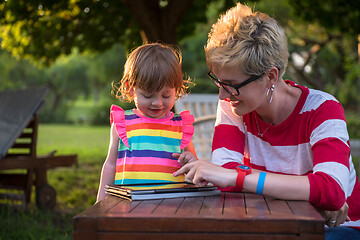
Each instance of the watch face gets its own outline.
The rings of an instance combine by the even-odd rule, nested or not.
[[[251,169],[251,168],[245,165],[238,165],[237,168],[242,170],[246,170],[244,171],[249,170]]]

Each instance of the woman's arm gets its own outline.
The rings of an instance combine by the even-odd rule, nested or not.
[[[227,169],[212,163],[200,160],[200,161],[189,162],[180,169],[174,173],[174,177],[187,172],[187,178],[197,185],[205,185],[210,182],[220,187],[235,186],[238,173],[233,169]],[[263,194],[269,196],[281,199],[290,200],[309,200],[310,185],[307,176],[297,176],[267,173],[264,185]],[[244,182],[243,191],[255,193],[259,178],[260,171],[253,169],[252,173],[246,176]]]
[[[300,176],[277,174],[271,173],[267,173],[265,179],[263,191],[263,194],[269,196],[276,198],[288,200],[304,200],[309,201],[310,187],[309,181],[307,176]],[[247,191],[255,193],[258,185],[260,172],[259,170],[253,170],[251,174],[250,174],[245,177],[243,189]]]
[[[112,124],[111,129],[109,148],[107,157],[103,165],[102,171],[101,174],[99,187],[97,197],[97,202],[101,201],[106,195],[104,188],[106,184],[113,184],[114,182],[115,175],[116,169],[116,162],[118,151],[119,138],[116,131],[114,124]]]

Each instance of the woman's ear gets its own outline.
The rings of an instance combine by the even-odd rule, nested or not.
[[[276,85],[276,83],[278,80],[279,72],[278,68],[274,67],[272,67],[268,72],[267,77],[268,75],[268,80],[270,84],[271,85]]]

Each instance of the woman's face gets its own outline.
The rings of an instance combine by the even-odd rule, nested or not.
[[[222,100],[228,100],[232,108],[233,113],[239,116],[244,115],[257,109],[263,105],[266,101],[266,92],[268,88],[264,80],[260,80],[266,76],[265,73],[259,80],[250,82],[250,83],[238,89],[239,95],[235,96],[227,91],[222,87],[219,88],[219,98]],[[238,85],[242,83],[251,77],[251,76],[243,74],[238,68],[233,67],[229,67],[213,66],[213,70],[212,72],[217,78],[219,82],[229,85]]]

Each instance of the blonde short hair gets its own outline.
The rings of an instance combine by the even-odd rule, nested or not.
[[[153,93],[161,90],[165,85],[171,88],[175,88],[176,94],[176,98],[179,98],[187,92],[189,80],[184,80],[181,65],[182,59],[180,50],[165,44],[157,43],[152,43],[140,46],[130,53],[125,64],[122,80],[117,83],[113,84],[113,93],[118,99],[130,102],[133,101],[133,96],[131,93],[131,89],[136,88],[134,87]]]
[[[284,29],[272,18],[265,14],[257,12],[253,13],[250,8],[239,3],[236,6],[230,9],[218,19],[217,23],[213,24],[207,43],[205,47],[206,59],[208,67],[212,70],[212,64],[219,64],[220,66],[239,67],[242,72],[247,75],[260,75],[266,72],[272,67],[276,67],[280,70],[279,79],[283,76],[287,65],[289,56],[286,37]]]

